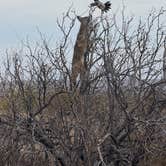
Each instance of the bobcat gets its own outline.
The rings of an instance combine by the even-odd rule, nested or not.
[[[82,79],[84,78],[82,78],[86,69],[85,60],[86,53],[88,49],[88,45],[90,37],[91,30],[92,26],[92,16],[84,17],[77,16],[77,18],[80,22],[81,23],[79,32],[78,33],[76,41],[74,48],[74,50],[72,62],[72,73],[71,78],[72,86],[75,86],[76,84],[78,75],[80,74],[80,82]]]

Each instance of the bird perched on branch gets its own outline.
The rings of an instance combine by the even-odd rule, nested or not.
[[[95,6],[99,8],[99,10],[100,8],[102,12],[106,12],[111,9],[111,5],[110,1],[108,1],[105,3],[102,2],[98,0],[94,0],[94,3],[91,3],[90,6],[93,7]]]

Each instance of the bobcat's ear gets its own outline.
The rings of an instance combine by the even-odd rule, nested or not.
[[[79,16],[77,16],[77,18],[80,22],[81,21],[81,17]]]
[[[89,21],[92,21],[92,15],[89,16]]]

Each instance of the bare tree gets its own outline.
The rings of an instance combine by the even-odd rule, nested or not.
[[[95,20],[91,41],[88,45],[88,52],[86,61],[86,65],[85,79],[81,85],[77,87],[81,93],[78,93],[77,89],[70,89],[71,71],[67,58],[71,52],[71,37],[76,19],[75,13],[70,10],[58,21],[58,26],[62,34],[62,38],[55,48],[50,48],[48,42],[41,33],[41,44],[37,43],[36,47],[32,47],[28,41],[24,43],[24,50],[13,53],[6,53],[5,71],[1,73],[0,126],[0,163],[4,166],[38,165],[59,166],[94,166],[101,165],[105,166],[109,165],[118,166],[127,165],[132,166],[160,164],[166,164],[164,156],[166,155],[165,134],[166,127],[165,118],[165,105],[166,101],[165,80],[161,79],[163,70],[161,51],[164,44],[164,26],[160,22],[160,17],[165,16],[165,12],[162,8],[159,12],[153,11],[148,15],[146,21],[140,20],[136,25],[134,17],[126,18],[124,10],[122,13],[122,24],[118,22],[115,15],[110,18],[102,16]]]

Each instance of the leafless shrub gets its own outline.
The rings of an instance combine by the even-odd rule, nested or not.
[[[166,131],[165,116],[165,80],[161,80],[162,70],[162,60],[160,55],[164,40],[164,28],[160,23],[160,17],[166,14],[162,8],[158,13],[152,11],[145,22],[140,21],[138,25],[133,27],[134,18],[125,18],[124,12],[122,15],[122,25],[119,26],[115,15],[111,18],[99,18],[95,26],[98,26],[98,30],[94,31],[93,42],[89,49],[87,63],[87,68],[88,76],[85,83],[83,93],[79,93],[79,89],[70,90],[71,71],[66,59],[68,55],[68,48],[70,41],[70,35],[75,23],[75,15],[71,16],[69,11],[63,17],[61,23],[59,20],[58,25],[63,35],[62,40],[55,49],[50,49],[46,39],[41,36],[42,44],[32,48],[28,42],[24,43],[25,51],[14,53],[12,55],[7,53],[7,57],[4,74],[1,74],[1,90],[2,94],[0,104],[1,111],[0,120],[0,162],[2,166],[40,165],[73,166],[84,165],[89,166],[104,165],[112,165],[116,166],[123,165],[138,165],[144,161],[145,164],[157,159],[166,155],[165,142]],[[70,23],[67,29],[66,21]]]

